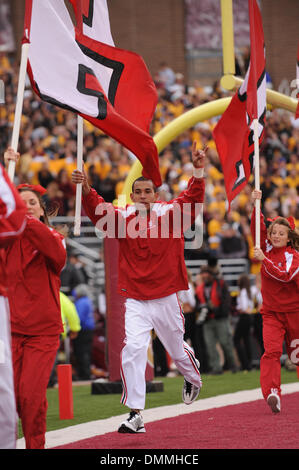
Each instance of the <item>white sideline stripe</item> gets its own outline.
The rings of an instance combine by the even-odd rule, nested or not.
[[[263,399],[261,389],[246,390],[204,399],[199,399],[190,406],[183,404],[173,405],[160,407],[144,410],[142,414],[145,424],[150,422],[205,410],[244,403]],[[101,420],[92,421],[87,423],[71,426],[58,430],[50,431],[46,433],[46,448],[52,448],[58,446],[65,445],[70,443],[116,431],[121,423],[127,416],[128,412],[124,414]],[[299,392],[299,382],[287,384],[281,384],[282,394],[287,394]],[[17,449],[25,449],[25,443],[23,438],[17,440]]]

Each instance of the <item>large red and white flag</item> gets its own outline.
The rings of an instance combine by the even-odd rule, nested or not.
[[[296,84],[298,92],[297,95],[298,103],[297,105],[295,119],[298,119],[299,117],[299,42],[298,44],[297,58],[296,71]]]
[[[250,62],[244,81],[239,89],[232,98],[231,102],[214,129],[213,134],[222,167],[227,196],[229,203],[236,197],[247,183],[254,167],[254,137],[253,120],[258,119],[258,133],[259,143],[263,141],[265,123],[266,109],[266,90],[265,57],[264,38],[261,14],[257,4],[255,0],[248,0],[249,8],[251,49]]]
[[[114,47],[110,31],[108,11],[105,0],[90,1],[80,0],[71,0],[76,7],[77,19],[77,27],[75,28],[64,0],[26,0],[24,31],[24,42],[30,42],[27,70],[34,90],[43,100],[63,108],[68,109],[80,115],[127,148],[139,159],[143,167],[143,175],[153,180],[156,187],[162,184],[159,168],[159,161],[157,148],[148,130],[157,104],[157,95],[156,88],[142,57],[135,53]],[[111,44],[101,42],[92,38],[92,28],[95,12],[97,12],[97,28],[102,20],[103,33],[99,37]],[[102,17],[98,15],[101,9],[106,12]],[[82,17],[82,25],[78,19],[81,11]],[[89,36],[85,29],[90,29]]]

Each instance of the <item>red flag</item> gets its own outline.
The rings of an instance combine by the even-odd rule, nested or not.
[[[229,203],[237,196],[248,181],[254,165],[254,151],[253,120],[258,118],[258,130],[259,140],[260,144],[264,135],[265,118],[266,110],[266,86],[264,40],[261,14],[257,5],[256,0],[248,0],[249,5],[251,50],[250,63],[244,81],[239,89],[233,97],[229,106],[215,127],[213,134],[223,171],[227,196]]]
[[[297,89],[299,90],[299,42],[298,44],[297,58],[296,75]],[[297,105],[295,119],[298,119],[299,117],[299,91],[298,91],[297,95],[298,103]]]
[[[36,0],[26,0],[24,35],[25,40],[30,41],[28,72],[33,89],[45,101],[77,113],[130,150],[140,161],[143,167],[143,175],[153,180],[154,184],[159,187],[162,183],[159,168],[159,161],[157,148],[148,130],[157,104],[157,93],[154,83],[142,58],[135,53],[117,48],[86,36],[79,26],[75,29],[68,11],[63,0],[50,0],[43,2]],[[79,0],[76,4],[79,12],[82,6]]]

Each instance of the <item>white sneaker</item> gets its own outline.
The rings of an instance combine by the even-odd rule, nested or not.
[[[184,379],[184,383],[182,393],[182,398],[184,403],[188,405],[193,403],[195,401],[199,394],[200,390],[200,388],[189,382]]]
[[[143,419],[141,415],[135,411],[131,411],[128,418],[122,423],[118,429],[118,432],[123,433],[145,433],[146,431],[144,427]]]
[[[271,389],[271,393],[269,394],[267,398],[267,402],[273,413],[277,414],[278,413],[281,411],[281,405],[280,398],[278,394],[276,389]]]
[[[184,381],[182,393],[182,398],[184,403],[188,405],[193,403],[196,399],[198,396],[201,388],[201,384],[199,387],[189,382],[185,379],[184,380]],[[200,364],[198,360],[194,358],[199,373],[200,365]],[[201,379],[200,382],[201,383]]]

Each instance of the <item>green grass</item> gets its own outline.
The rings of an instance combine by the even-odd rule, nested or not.
[[[59,410],[58,389],[56,388],[47,390],[48,405],[47,422],[47,431],[58,429],[95,420],[103,419],[127,413],[128,408],[120,404],[121,395],[117,394],[97,395],[91,394],[91,385],[80,385],[76,386],[74,382],[73,391],[73,398],[74,418],[70,420],[60,420],[59,415]],[[227,372],[222,375],[213,376],[211,375],[203,375],[203,387],[200,396],[201,399],[228,393],[259,388],[259,370],[254,370],[248,373],[238,372],[234,374]],[[146,400],[146,409],[150,408],[181,403],[181,394],[183,378],[180,376],[172,378],[156,378],[155,381],[162,381],[164,385],[164,391],[148,393]],[[281,373],[282,383],[284,384],[298,381],[296,372],[285,370],[283,367]],[[22,433],[20,428],[20,438]]]

